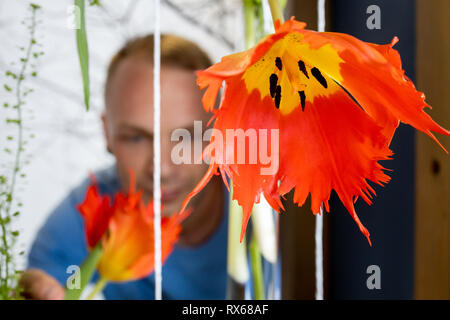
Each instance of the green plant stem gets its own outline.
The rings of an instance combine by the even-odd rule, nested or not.
[[[248,49],[255,45],[256,40],[255,27],[255,22],[254,7],[253,0],[244,0],[243,3],[244,10],[245,32],[245,45],[246,49]]]
[[[256,44],[258,40],[255,30],[255,23],[256,19],[259,19],[259,25],[262,26],[262,12],[261,3],[250,0],[244,0],[245,37],[246,49],[248,49]],[[250,250],[251,267],[253,279],[254,295],[255,299],[259,300],[264,299],[264,284],[262,274],[261,255],[255,234],[253,234],[250,244],[249,252]],[[259,37],[263,37],[262,30],[258,30],[260,31]]]
[[[94,273],[99,260],[100,260],[102,252],[101,242],[99,242],[91,251],[88,256],[83,262],[80,268],[80,289],[71,289],[67,288],[65,292],[65,300],[78,300],[80,297],[86,285],[88,284]]]
[[[20,167],[20,157],[23,150],[23,137],[22,114],[21,107],[23,103],[21,96],[21,84],[25,77],[25,74],[28,63],[31,56],[31,50],[35,42],[34,38],[36,23],[36,11],[39,7],[32,5],[32,22],[30,36],[30,41],[27,49],[26,56],[23,62],[21,70],[17,78],[16,93],[17,102],[16,106],[18,115],[18,145],[12,175],[10,188],[6,195],[7,199],[5,207],[5,218],[1,217],[3,219],[10,218],[10,212],[13,200],[17,175]],[[2,232],[2,238],[4,254],[6,255],[5,266],[5,272],[4,279],[2,276],[2,283],[1,287],[4,288],[8,287],[8,280],[10,277],[9,272],[9,265],[10,261],[9,252],[10,248],[8,243],[6,225],[2,220],[1,224]],[[2,203],[1,207],[3,207]]]
[[[261,255],[257,239],[255,234],[253,232],[252,238],[250,244],[250,255],[252,270],[253,281],[254,297],[257,300],[261,300],[265,299],[263,278],[262,271]]]
[[[105,278],[100,277],[95,286],[93,290],[89,295],[87,298],[87,300],[92,300],[98,293],[102,291],[108,282]]]
[[[242,209],[238,204],[236,200],[233,200],[233,188],[230,180],[229,209],[228,236],[228,252],[227,271],[229,276],[236,282],[243,286],[247,283],[249,277],[247,255],[247,249],[245,235],[242,242],[239,241],[240,233],[240,229],[242,221]]]
[[[275,24],[275,23],[278,19],[282,23],[284,22],[284,18],[282,12],[281,6],[280,5],[279,0],[268,0],[269,2],[271,12],[272,16],[273,23]]]

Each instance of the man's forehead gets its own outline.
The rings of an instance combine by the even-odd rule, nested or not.
[[[153,64],[150,60],[140,56],[127,57],[121,61],[116,70],[109,80],[113,86],[120,84],[136,83],[153,84]],[[198,87],[196,84],[196,79],[195,70],[189,70],[170,65],[161,65],[160,78],[161,76],[161,85],[171,83],[178,85],[178,84],[183,84],[186,86],[195,87],[198,91]],[[149,88],[152,93],[153,90],[153,86],[152,84]]]
[[[108,89],[106,99],[106,116],[113,121],[116,127],[125,130],[145,131],[149,133],[153,133],[153,69],[151,64],[147,61],[136,59],[125,59],[116,71]],[[161,66],[161,130],[169,131],[181,128],[192,130],[195,119],[206,123],[210,116],[204,112],[201,102],[202,93],[196,85],[194,72],[174,67]]]
[[[126,58],[118,67],[109,84],[106,96],[107,103],[120,99],[131,100],[131,101],[143,99],[149,107],[153,107],[153,67],[151,63],[141,58]],[[201,96],[201,92],[196,83],[196,79],[194,71],[182,69],[171,66],[161,66],[161,85],[162,99],[170,101],[185,102],[192,102],[197,103]]]
[[[133,133],[142,134],[148,136],[149,138],[153,138],[153,123],[149,123],[141,124],[124,119],[120,119],[116,124],[116,127],[119,132],[128,133],[126,132]],[[194,122],[183,121],[183,122],[170,124],[164,123],[161,124],[161,131],[166,132],[170,135],[174,130],[179,129],[188,131],[192,135],[196,134],[196,130],[198,130],[198,128]],[[204,128],[202,128],[200,133],[201,135]],[[205,122],[200,125],[205,126]]]

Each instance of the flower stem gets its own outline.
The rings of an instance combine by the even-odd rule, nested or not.
[[[239,241],[241,222],[242,224],[242,209],[239,205],[236,200],[233,200],[233,188],[230,182],[229,208],[228,245],[228,252],[227,271],[232,280],[241,285],[244,286],[249,277],[248,271],[247,250],[246,242],[244,236],[243,243]]]
[[[279,1],[280,0],[268,0],[269,2],[271,12],[272,16],[273,23],[276,24],[274,23],[278,20],[280,20],[280,24],[284,22],[284,19]]]
[[[256,44],[259,39],[263,37],[262,27],[262,4],[251,0],[244,0],[245,37],[246,50],[248,49]],[[261,252],[254,232],[250,242],[249,252],[250,254],[252,277],[253,277],[254,299],[259,300],[264,299],[264,284],[262,275]],[[258,18],[260,27],[259,34],[257,35],[255,24],[256,19]],[[252,220],[255,219],[253,215]]]
[[[264,286],[262,272],[261,256],[257,240],[255,233],[253,233],[252,238],[250,244],[250,253],[252,270],[253,282],[254,296],[255,300],[261,300],[265,299],[264,296]]]
[[[80,268],[80,284],[79,288],[67,288],[65,292],[65,300],[78,300],[80,297],[86,285],[88,284],[94,273],[97,265],[101,257],[102,251],[101,240],[91,251],[88,256],[83,262]]]
[[[246,49],[248,49],[254,46],[256,41],[255,28],[254,6],[253,1],[251,0],[245,0],[243,2],[244,6],[244,10],[245,32],[245,45]]]
[[[101,277],[100,277],[95,286],[92,292],[91,292],[87,298],[87,300],[92,300],[96,295],[102,291],[108,282],[105,278]]]

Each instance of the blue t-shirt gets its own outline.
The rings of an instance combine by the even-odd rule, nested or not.
[[[162,268],[162,283],[163,299],[225,299],[227,275],[227,253],[228,207],[227,193],[224,193],[225,203],[222,218],[217,230],[202,244],[194,247],[176,246]],[[36,237],[28,256],[28,268],[39,268],[56,278],[64,287],[71,272],[65,272],[70,265],[80,265],[88,254],[86,241],[84,233],[84,221],[75,206],[83,201],[90,180],[86,179],[82,184],[73,190],[51,214],[39,231]],[[154,273],[149,276],[140,280],[125,283],[109,282],[103,291],[105,299],[154,299]],[[112,195],[120,189],[120,185],[116,172],[115,166],[95,173],[101,193]],[[98,274],[94,274],[93,281],[98,280]]]

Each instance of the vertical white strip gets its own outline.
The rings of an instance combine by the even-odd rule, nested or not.
[[[318,0],[318,7],[317,5],[318,13],[318,31],[320,32],[324,32],[325,30],[325,21],[326,23],[325,14],[325,0]]]
[[[315,296],[316,300],[323,300],[323,210],[321,206],[320,213],[316,215],[315,240],[315,269],[316,287],[316,291]],[[325,32],[325,0],[318,0],[317,6],[318,14],[318,32]]]
[[[280,214],[273,209],[267,202],[267,201],[262,194],[260,198],[264,199],[265,204],[270,210],[272,214],[270,218],[274,219],[275,224],[274,229],[275,236],[274,237],[274,253],[275,259],[271,266],[272,266],[272,280],[269,285],[269,290],[267,290],[267,295],[266,299],[271,300],[281,300],[281,264],[279,252],[280,244],[279,242],[280,236],[279,237],[280,224],[279,220]],[[264,33],[265,35],[274,33],[275,31],[274,25],[272,20],[272,16],[270,6],[268,0],[263,0],[262,5],[264,29]],[[278,186],[280,185],[280,181],[278,181]]]
[[[315,271],[316,285],[315,300],[323,300],[323,245],[322,241],[323,237],[323,211],[321,206],[320,211],[321,212],[316,214],[315,240]]]
[[[265,35],[266,34],[270,34],[275,32],[274,25],[272,19],[272,17],[270,7],[268,1],[269,0],[264,0],[262,1],[263,21],[264,27],[263,27]]]
[[[160,133],[160,49],[160,0],[155,0],[154,3],[154,83],[154,168],[153,177],[154,183],[153,187],[154,215],[154,221],[155,271],[155,300],[162,300],[162,278],[161,247],[161,188],[160,184],[161,172],[161,156]]]

